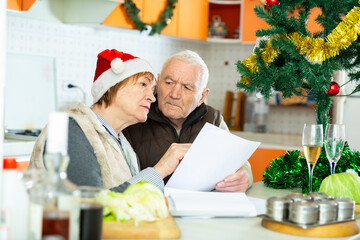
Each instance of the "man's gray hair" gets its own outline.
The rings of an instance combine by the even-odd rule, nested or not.
[[[209,71],[207,66],[203,59],[199,56],[199,54],[193,51],[189,50],[185,50],[174,54],[165,62],[164,66],[172,59],[178,59],[193,65],[200,65],[201,71],[201,76],[200,74],[201,80],[201,90],[203,90],[207,85],[209,77]]]

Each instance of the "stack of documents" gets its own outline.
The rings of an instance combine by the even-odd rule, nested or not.
[[[213,192],[215,185],[226,177],[236,172],[250,157],[261,143],[247,140],[239,137],[208,123],[206,123],[194,141],[192,145],[169,180],[166,185],[165,192],[169,202],[170,213],[174,216],[197,216],[242,217],[255,216],[256,212],[255,208],[244,193],[231,193]]]
[[[169,209],[172,216],[207,217],[205,216],[215,217],[245,217],[256,216],[256,211],[254,205],[250,202],[245,193],[233,193],[211,192],[190,191],[170,188],[165,187],[165,194],[167,197],[169,205]]]

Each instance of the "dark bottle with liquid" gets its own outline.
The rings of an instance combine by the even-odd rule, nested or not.
[[[79,240],[79,234],[80,197],[80,192],[77,186],[68,180],[66,172],[69,160],[67,152],[68,134],[68,115],[65,113],[50,113],[47,129],[47,135],[46,150],[44,156],[44,164],[47,171],[46,178],[38,183],[30,190],[30,239],[34,240],[59,239]]]

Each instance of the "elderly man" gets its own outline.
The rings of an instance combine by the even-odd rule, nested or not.
[[[206,122],[213,124],[223,129],[228,130],[226,125],[220,112],[211,107],[206,105],[204,101],[209,93],[209,89],[206,88],[209,76],[209,72],[205,63],[199,55],[192,51],[187,50],[178,53],[170,57],[165,63],[159,76],[159,81],[156,86],[157,96],[157,102],[151,105],[147,121],[129,127],[123,131],[124,134],[139,157],[141,169],[148,167],[154,166],[160,158],[166,151],[172,143],[192,143]],[[224,192],[245,192],[252,184],[253,179],[250,164],[247,162],[243,167],[216,184],[215,189]]]

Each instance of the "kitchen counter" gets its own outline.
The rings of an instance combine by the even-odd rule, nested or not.
[[[35,142],[36,141],[27,141],[9,140],[5,139],[4,142],[3,148],[4,156],[13,156],[30,155],[33,149]]]
[[[181,231],[181,240],[187,239],[191,240],[196,239],[218,240],[221,239],[225,240],[240,239],[255,239],[278,240],[302,240],[307,239],[305,240],[326,239],[322,238],[303,237],[275,232],[267,229],[261,226],[261,217],[241,218],[221,218],[199,219],[180,218],[176,217],[175,220]],[[264,186],[262,182],[258,182],[253,185],[252,188],[248,190],[247,195],[251,197],[261,198],[265,199],[272,196],[284,196],[288,194],[301,191],[299,189],[291,190],[285,190],[271,189]],[[331,238],[335,240],[350,240],[360,239],[360,234],[354,235],[356,236],[337,238]],[[360,225],[360,219],[356,221]]]
[[[31,154],[35,143],[35,136],[34,138],[25,140],[7,139],[4,140],[3,145],[3,156],[9,156],[16,157],[16,159],[18,163],[18,170],[23,170],[27,169],[30,159]]]
[[[248,140],[261,142],[261,144],[259,148],[272,149],[293,150],[302,150],[302,136],[298,135],[286,135],[282,134],[262,133],[245,132],[241,131],[231,131],[231,133]]]

